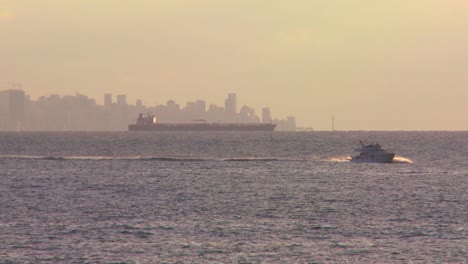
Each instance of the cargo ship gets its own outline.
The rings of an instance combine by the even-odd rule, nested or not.
[[[194,122],[182,123],[158,123],[156,117],[150,115],[144,116],[140,113],[135,124],[130,124],[128,128],[130,132],[131,131],[272,131],[276,128],[276,124],[252,123],[210,123],[205,120],[194,120]]]

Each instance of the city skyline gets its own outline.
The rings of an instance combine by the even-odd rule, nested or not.
[[[465,71],[468,67],[468,15],[468,2],[429,0],[379,2],[368,0],[357,1],[300,0],[292,2],[254,0],[227,1],[205,0],[115,1],[3,0],[0,6],[0,31],[3,37],[0,43],[0,90],[10,89],[13,82],[21,82],[33,99],[41,95],[82,93],[101,101],[103,93],[126,94],[129,101],[134,101],[139,97],[152,99],[147,104],[161,104],[171,99],[180,102],[191,101],[203,94],[204,99],[221,106],[227,93],[242,94],[245,105],[269,105],[278,116],[296,115],[300,127],[312,127],[316,130],[331,130],[331,116],[335,116],[336,130],[468,130],[468,108],[465,101],[468,97],[468,79]]]
[[[228,93],[223,106],[209,103],[202,99],[194,101],[189,101],[182,105],[173,100],[168,100],[166,104],[152,105],[145,105],[141,99],[137,99],[134,104],[128,101],[126,95],[120,94],[115,95],[107,93],[103,95],[103,104],[98,104],[95,99],[82,94],[68,95],[55,94],[47,96],[41,96],[34,101],[25,91],[17,89],[0,90],[0,131],[120,131],[127,130],[128,126],[135,123],[136,119],[140,114],[149,115],[154,115],[160,123],[188,123],[201,120],[214,123],[276,123],[278,131],[296,131],[296,119],[292,115],[282,119],[272,117],[270,108],[265,107],[261,108],[261,117],[254,108],[244,105],[238,109],[237,93]]]

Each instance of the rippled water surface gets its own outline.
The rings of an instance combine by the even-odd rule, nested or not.
[[[468,258],[468,132],[359,132],[255,133],[52,133],[0,133],[0,263],[465,263]],[[383,146],[398,153],[395,162],[390,164],[362,164],[348,162],[360,139],[379,139]]]

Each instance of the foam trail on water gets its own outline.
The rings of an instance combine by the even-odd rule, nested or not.
[[[339,156],[337,157],[333,157],[326,159],[326,161],[333,162],[349,162],[351,161],[351,157],[349,156]]]
[[[405,157],[399,156],[396,155],[393,160],[393,163],[415,163],[410,159]]]

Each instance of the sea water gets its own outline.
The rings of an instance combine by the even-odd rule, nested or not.
[[[0,137],[0,263],[466,263],[468,256],[468,132],[245,132],[241,133],[177,132],[64,132],[1,132]],[[390,164],[354,163],[349,161],[361,139],[377,139],[384,148],[397,152],[396,161]]]

